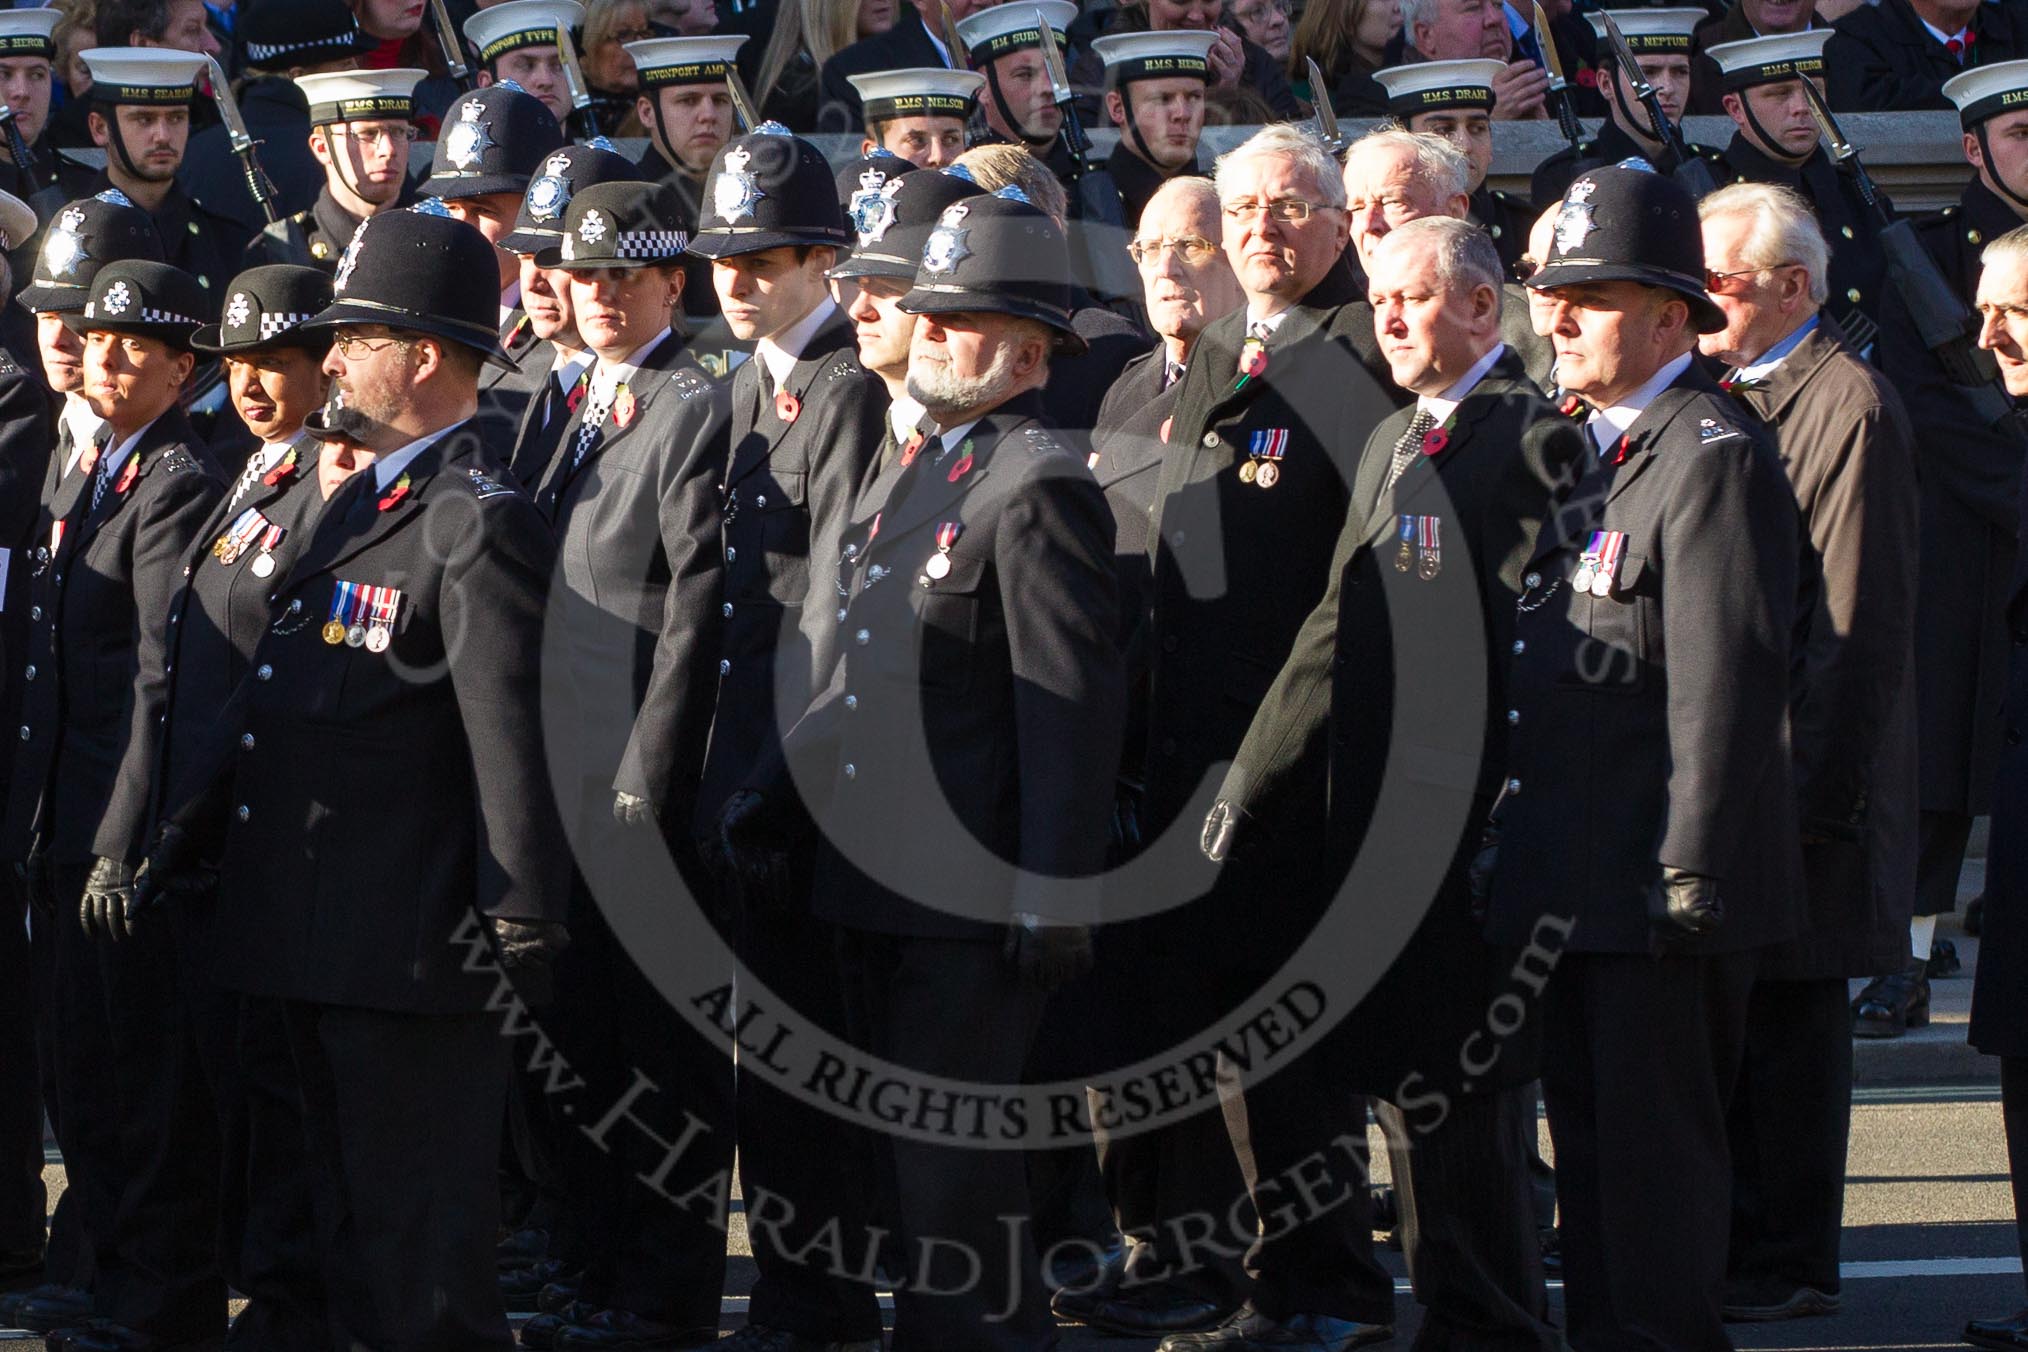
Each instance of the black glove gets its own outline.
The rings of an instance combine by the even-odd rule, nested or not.
[[[1244,852],[1252,842],[1254,821],[1252,814],[1230,800],[1220,799],[1212,807],[1205,818],[1200,839],[1200,849],[1214,863],[1224,862],[1236,849]]]
[[[1497,866],[1501,834],[1497,825],[1489,823],[1482,831],[1478,847],[1467,867],[1467,879],[1474,920],[1484,920],[1492,881]]]
[[[656,819],[651,805],[646,798],[619,790],[615,795],[612,811],[615,822],[630,827],[650,824]]]
[[[15,866],[27,905],[42,924],[50,924],[54,920],[55,900],[47,853],[41,846],[35,846],[24,861]]]
[[[1015,913],[1008,927],[1003,946],[1003,956],[1013,966],[1020,978],[1046,992],[1055,990],[1091,970],[1095,958],[1089,926],[1056,922],[1031,913]]]
[[[1708,937],[1720,928],[1724,914],[1718,879],[1664,866],[1661,879],[1649,892],[1650,933],[1658,948],[1663,949],[1685,941]]]
[[[117,942],[134,934],[134,868],[121,861],[98,856],[91,867],[80,902],[80,922],[87,936],[95,939]]]
[[[159,831],[155,842],[134,875],[131,911],[137,917],[144,915],[167,901],[209,889],[213,881],[212,871],[202,868],[196,843],[180,826],[165,822]]]
[[[569,946],[570,938],[565,925],[552,921],[526,921],[493,916],[489,921],[500,965],[524,1000],[531,1004],[548,1003],[552,988],[552,973],[555,960]]]
[[[717,818],[716,848],[705,851],[741,905],[778,910],[788,910],[793,906],[792,851],[784,841],[782,827],[767,797],[755,789],[740,789],[728,797]]]

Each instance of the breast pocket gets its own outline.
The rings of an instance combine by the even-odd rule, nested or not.
[[[920,656],[914,676],[925,690],[961,694],[970,689],[988,596],[989,571],[984,558],[965,558],[952,553],[949,570],[941,577],[931,577],[927,560],[912,569],[905,569],[892,581],[915,588]]]
[[[1653,576],[1643,555],[1629,554],[1622,559],[1606,596],[1600,597],[1595,590],[1572,596],[1572,619],[1583,631],[1576,646],[1572,670],[1565,681],[1604,694],[1636,694],[1646,689],[1656,656],[1652,649]]]
[[[807,501],[808,474],[804,472],[770,470],[758,476],[743,492],[743,509],[753,511],[771,594],[786,603],[800,603],[807,582],[810,541],[810,522]]]

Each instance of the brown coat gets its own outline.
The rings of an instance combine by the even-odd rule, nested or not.
[[[1905,967],[1916,852],[1916,784],[1913,629],[1919,555],[1915,456],[1908,417],[1893,387],[1850,349],[1833,321],[1826,316],[1760,386],[1736,385],[1732,392],[1772,429],[1800,509],[1803,534],[1802,597],[1793,663],[1791,743],[1811,927],[1799,939],[1769,950],[1762,972],[1778,978],[1870,975]]]

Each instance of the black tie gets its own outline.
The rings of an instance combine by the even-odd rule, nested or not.
[[[1408,427],[1394,445],[1388,474],[1382,489],[1383,494],[1393,487],[1423,447],[1424,438],[1437,425],[1433,415],[1419,406]]]
[[[91,511],[96,512],[108,486],[110,463],[108,451],[112,438],[112,428],[104,427],[94,439],[96,454],[91,500]]]

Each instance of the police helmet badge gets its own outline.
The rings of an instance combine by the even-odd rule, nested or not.
[[[531,216],[538,221],[551,221],[561,217],[570,199],[569,185],[564,175],[568,172],[569,162],[567,155],[552,155],[544,164],[542,173],[529,187],[526,200]]]
[[[481,159],[485,150],[495,144],[485,123],[480,120],[485,110],[484,104],[478,100],[467,100],[460,107],[461,120],[446,134],[444,145],[445,155],[458,170],[468,170]]]
[[[848,208],[848,216],[863,245],[879,242],[896,217],[892,197],[901,180],[891,179],[884,171],[869,168],[859,175],[860,190],[852,195]]]
[[[230,328],[237,329],[245,327],[251,315],[251,304],[246,292],[236,292],[233,296],[225,315],[226,325]]]
[[[946,208],[926,242],[920,266],[926,272],[938,275],[949,273],[972,252],[966,242],[968,230],[960,224],[969,213],[968,205],[960,201]]]
[[[77,268],[89,258],[81,232],[85,219],[83,210],[73,207],[63,211],[45,241],[42,253],[43,272],[52,279],[76,276]]]
[[[1581,247],[1585,239],[1596,226],[1594,211],[1588,200],[1597,189],[1594,180],[1583,178],[1575,182],[1566,193],[1553,225],[1553,238],[1557,254],[1567,254]]]
[[[103,304],[106,315],[117,317],[127,309],[132,299],[131,291],[126,281],[118,281],[105,295]]]
[[[607,232],[607,224],[597,210],[587,210],[582,218],[578,230],[579,237],[587,244],[593,244],[604,238]]]
[[[712,186],[713,213],[722,220],[729,222],[744,219],[752,214],[756,205],[764,195],[747,167],[751,160],[751,153],[743,145],[728,152],[725,160],[726,168],[714,178]]]
[[[340,259],[334,275],[334,291],[341,294],[345,291],[356,265],[364,233],[372,218],[369,217],[358,226]]]

